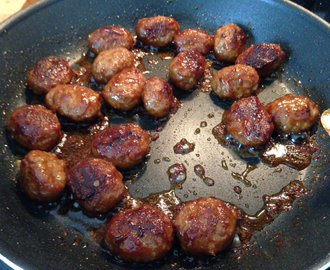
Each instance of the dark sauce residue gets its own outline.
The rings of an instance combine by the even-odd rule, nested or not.
[[[185,181],[187,176],[186,175],[186,167],[182,164],[176,163],[169,167],[167,172],[169,177],[169,179],[172,184],[176,183],[180,183],[181,184]]]
[[[295,137],[294,142],[291,138],[291,135],[283,137],[279,136],[272,138],[269,142],[265,147],[264,151],[260,152],[260,156],[264,162],[269,164],[275,167],[281,164],[285,164],[294,168],[300,170],[304,169],[310,165],[312,159],[312,155],[318,148],[315,142],[315,136],[311,136],[307,134],[303,134],[299,135],[292,135]]]
[[[213,76],[213,74],[211,68],[213,61],[209,59],[206,59],[205,68],[205,69],[202,80],[200,84],[199,90],[204,93],[212,90],[211,87],[211,80]]]
[[[222,122],[212,129],[212,133],[221,145],[228,146],[241,157],[259,157],[262,161],[275,167],[281,164],[285,164],[298,170],[302,170],[309,166],[311,162],[313,153],[318,149],[315,140],[315,135],[311,135],[307,133],[299,134],[291,134],[284,136],[274,134],[270,140],[265,146],[257,148],[250,148],[240,145],[232,138],[226,134],[225,127],[225,123]],[[237,178],[241,176],[234,173],[233,177]],[[249,185],[245,180],[244,182]]]
[[[174,153],[179,154],[183,154],[181,155],[187,154],[193,151],[194,151],[195,147],[195,143],[189,143],[184,137],[183,139],[182,139],[175,145],[173,149],[174,149]]]
[[[246,170],[245,169],[243,173],[240,173],[232,172],[232,176],[236,179],[240,180],[247,186],[251,186],[251,180],[250,182],[247,178],[248,173],[257,168],[257,166],[252,164],[249,164],[248,162]]]
[[[203,166],[199,164],[194,166],[194,171],[196,175],[200,177],[207,186],[213,186],[215,182],[214,181],[214,180],[210,178],[205,176],[205,170]]]
[[[276,217],[280,212],[284,211],[288,211],[292,209],[292,205],[295,199],[308,193],[307,189],[303,185],[300,181],[293,181],[288,185],[283,188],[280,192],[276,194],[271,196],[266,195],[262,198],[264,198],[264,206],[256,215],[252,216],[247,215],[242,212],[242,215],[238,223],[241,241],[245,242],[250,239],[253,232],[257,231],[261,231],[266,224],[270,224]]]

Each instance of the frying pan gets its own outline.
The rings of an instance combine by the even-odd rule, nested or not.
[[[291,211],[281,212],[272,223],[264,227],[262,231],[254,233],[246,249],[239,256],[231,251],[224,252],[213,258],[199,260],[182,255],[179,250],[175,250],[158,262],[142,265],[126,264],[113,258],[107,251],[93,241],[92,231],[106,222],[103,218],[87,218],[81,211],[72,211],[65,215],[59,215],[57,204],[44,206],[31,202],[17,188],[17,161],[27,152],[11,141],[5,130],[6,120],[12,110],[26,103],[34,102],[25,84],[29,70],[41,59],[49,55],[56,55],[66,59],[73,65],[88,50],[87,41],[88,34],[98,27],[111,24],[120,25],[134,33],[134,26],[138,18],[157,15],[173,16],[183,29],[196,26],[213,34],[221,24],[235,22],[245,30],[251,43],[269,42],[280,43],[287,54],[287,58],[277,79],[264,81],[265,89],[258,95],[262,102],[267,103],[287,93],[307,95],[318,104],[321,112],[330,106],[329,78],[328,73],[330,62],[330,26],[321,19],[289,1],[269,0],[252,1],[248,0],[190,1],[171,0],[163,1],[106,1],[50,0],[37,2],[2,23],[0,27],[0,73],[1,139],[0,224],[0,254],[23,269],[125,269],[129,268],[148,269],[197,268],[206,269],[318,269],[330,262],[330,205],[328,175],[328,133],[319,125],[316,137],[319,158],[314,159],[308,168],[298,171],[285,165],[279,165],[278,170],[259,161],[240,157],[228,148],[222,147],[212,135],[212,128],[220,122],[222,113],[230,106],[208,93],[203,93],[197,90],[188,93],[176,92],[183,104],[175,115],[160,124],[165,127],[159,134],[159,139],[151,143],[151,151],[147,164],[130,186],[131,195],[141,199],[151,194],[170,190],[167,170],[173,163],[183,163],[187,169],[187,178],[180,189],[175,189],[176,196],[184,202],[203,196],[213,196],[236,205],[250,215],[254,215],[263,207],[263,195],[273,195],[294,180],[300,180],[309,191],[308,195],[295,200]],[[159,64],[153,65],[145,59],[145,66],[150,72],[147,76],[156,75],[167,79],[167,68],[170,60],[164,60],[155,55]],[[186,155],[173,154],[173,146],[183,138],[196,144],[194,152]],[[231,176],[233,172],[243,173],[248,162],[258,167],[247,175],[253,185],[249,188]],[[194,167],[197,163],[204,167],[206,175],[214,180],[214,186],[207,186],[194,172]],[[155,124],[147,118],[141,117],[134,120],[144,128],[154,132]],[[236,185],[243,189],[239,196],[233,190]],[[119,117],[113,117],[112,123],[125,121]],[[227,171],[220,165],[223,160],[228,164]],[[201,131],[195,134],[198,127]]]

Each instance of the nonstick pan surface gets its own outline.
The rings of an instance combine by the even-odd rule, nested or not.
[[[264,104],[288,93],[308,96],[319,105],[321,113],[330,106],[329,77],[330,53],[330,25],[298,6],[288,1],[265,0],[255,1],[246,0],[192,1],[169,0],[165,1],[104,1],[51,0],[37,2],[0,24],[0,80],[1,136],[0,167],[1,171],[0,190],[0,254],[24,269],[125,269],[129,268],[150,269],[195,268],[206,269],[317,269],[330,262],[330,204],[328,174],[329,138],[320,124],[317,129],[316,140],[319,147],[310,166],[300,171],[281,164],[275,168],[265,164],[257,159],[242,158],[228,148],[221,146],[212,134],[212,128],[220,122],[223,111],[229,108],[228,104],[221,101],[209,92],[204,93],[198,90],[187,93],[175,91],[183,105],[168,121],[160,122],[164,127],[156,141],[151,142],[151,151],[146,165],[128,189],[134,197],[139,198],[170,190],[167,170],[173,163],[183,163],[187,169],[187,178],[180,188],[175,189],[176,197],[184,202],[203,196],[214,196],[239,207],[249,215],[255,215],[263,206],[263,196],[276,194],[293,180],[300,180],[309,192],[294,201],[292,210],[281,212],[271,224],[254,233],[248,245],[237,254],[229,250],[211,259],[199,260],[182,255],[179,251],[174,251],[165,258],[155,263],[144,265],[126,264],[115,259],[105,250],[93,241],[92,231],[106,222],[99,218],[89,218],[80,211],[59,215],[57,205],[41,206],[30,201],[17,188],[18,161],[27,151],[19,147],[8,138],[5,128],[7,118],[13,109],[27,103],[35,102],[25,84],[30,69],[41,59],[50,55],[56,55],[68,60],[72,65],[88,51],[87,36],[95,29],[105,25],[121,25],[133,33],[135,24],[139,18],[159,15],[172,16],[179,22],[181,29],[198,27],[212,34],[220,25],[234,22],[241,26],[249,36],[248,41],[253,44],[264,42],[280,43],[287,55],[282,71],[278,73],[278,78],[264,80],[265,89],[257,95]],[[146,69],[150,71],[146,76],[156,75],[168,79],[167,70],[170,60],[156,55],[144,59]],[[173,153],[173,146],[183,138],[195,143],[195,151],[184,156]],[[248,163],[257,167],[248,174],[251,187],[232,177],[232,173],[241,173],[245,171]],[[206,175],[214,180],[214,186],[207,186],[194,172],[194,165],[203,165]],[[157,124],[144,117],[129,119],[154,133]],[[111,123],[120,123],[127,120],[114,116]],[[241,186],[241,195],[234,192],[234,186]],[[224,169],[222,161],[226,162],[228,169]]]

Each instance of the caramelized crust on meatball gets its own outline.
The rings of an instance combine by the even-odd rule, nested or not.
[[[111,106],[117,109],[125,110],[129,110],[141,103],[141,93],[146,80],[145,76],[143,74],[138,68],[132,67],[133,68],[126,69],[116,74],[107,84],[104,88],[102,95],[103,99]]]
[[[140,262],[147,262],[155,260],[165,255],[165,253],[171,249],[174,231],[172,220],[159,209],[155,209],[148,205],[144,205],[136,209],[125,210],[113,216],[106,228],[104,240],[111,253],[121,259],[129,261]]]
[[[19,178],[20,182],[20,186],[22,190],[27,196],[33,200],[40,202],[52,202],[58,199],[64,189],[66,184],[66,180],[65,169],[66,166],[64,161],[57,158],[55,154],[38,150],[31,150],[22,160],[20,166]]]
[[[171,17],[159,16],[154,16],[156,17],[151,17],[139,19],[135,27],[135,30],[138,38],[144,43],[148,45],[157,46],[165,46],[172,42],[175,35],[180,32],[180,27],[177,21]]]
[[[188,90],[192,88],[197,84],[204,74],[206,61],[202,54],[198,52],[192,51],[183,51],[178,54],[172,61],[169,66],[169,75],[174,84],[178,87],[184,90]]]
[[[92,64],[92,73],[94,78],[96,82],[102,84],[106,84],[114,75],[123,70],[134,66],[134,58],[133,53],[126,49],[121,47],[118,48],[110,49],[100,52]]]
[[[247,38],[243,30],[239,26],[234,23],[228,23],[230,24],[220,26],[216,31],[214,38],[214,53],[216,57],[219,61],[230,62],[235,62],[236,58],[246,49]]]
[[[198,52],[204,55],[208,54],[212,48],[213,47],[214,39],[211,35],[206,32],[199,29],[189,28],[190,29],[185,29],[183,30],[178,34],[174,37],[174,43],[176,47],[177,52],[179,52],[189,50],[193,50]]]
[[[112,163],[115,167],[121,170],[129,169],[140,163],[149,151],[149,141],[150,141],[148,132],[142,129],[139,125],[133,124],[126,124],[124,125],[115,125],[100,131],[95,134],[92,144],[92,152],[95,157],[103,158],[107,160]]]
[[[146,82],[143,88],[142,94],[142,98],[144,106],[148,114],[157,118],[166,117],[169,113],[171,107],[174,101],[173,90],[169,83],[163,79],[155,76],[151,76]]]
[[[102,159],[94,158],[88,158],[74,165],[67,174],[67,185],[72,193],[74,198],[83,208],[89,212],[97,214],[107,212],[115,206],[123,197],[125,191],[125,187],[122,181],[122,174],[110,163]]]
[[[241,99],[235,103],[233,103],[229,110],[225,111],[225,115],[223,117],[223,122],[225,122],[225,129],[228,134],[235,139],[238,143],[248,147],[256,147],[264,145],[270,138],[274,129],[274,124],[273,124],[271,115],[267,111],[265,107],[255,95],[250,97]]]
[[[202,197],[192,201],[190,201],[184,205],[175,219],[174,223],[176,234],[180,241],[183,251],[189,254],[200,256],[207,255],[215,255],[230,245],[236,233],[237,212],[219,199],[213,198]]]
[[[277,70],[281,64],[284,57],[285,53],[281,48],[279,44],[267,43],[259,43],[261,44],[254,45],[250,47],[245,51],[238,56],[235,63],[238,64],[242,64],[249,65],[256,69],[260,77],[261,76],[267,76],[271,74]]]
[[[59,84],[66,84],[70,83],[71,79],[75,73],[71,68],[68,62],[61,58],[54,56],[49,56],[39,61],[35,67],[29,72],[29,76],[27,82],[30,88],[32,88],[35,94],[47,94],[51,88]]]
[[[83,122],[90,121],[97,117],[101,117],[103,115],[100,111],[101,108],[100,95],[96,92],[89,88],[79,85],[75,85],[69,84],[67,85],[58,85],[49,91],[45,98],[45,101],[48,108],[57,113],[71,120],[79,122]]]
[[[303,96],[298,96],[286,95],[281,97],[266,105],[266,110],[271,114],[275,126],[275,130],[280,133],[298,133],[306,131],[310,129],[312,125],[316,123],[319,118],[319,112],[317,104],[316,104],[308,98]]]
[[[59,141],[62,135],[61,129],[61,125],[56,115],[50,110],[41,105],[23,105],[12,112],[7,121],[7,128],[9,132],[12,139],[13,139],[21,145],[29,149],[48,150],[52,149]]]
[[[216,94],[222,98],[228,98],[233,100],[237,100],[243,97],[247,97],[252,95],[257,89],[260,81],[259,76],[255,69],[249,66],[245,65],[237,64],[220,69],[222,70],[217,71],[211,81],[211,86],[213,90]]]
[[[131,50],[133,47],[134,39],[130,32],[126,29],[120,26],[105,26],[97,29],[88,36],[88,42],[90,50],[94,53],[97,54],[105,50],[113,48],[122,47]]]

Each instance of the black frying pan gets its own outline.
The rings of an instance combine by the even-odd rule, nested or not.
[[[57,206],[39,206],[31,202],[20,193],[15,182],[18,169],[15,161],[22,158],[24,151],[9,140],[5,130],[6,120],[12,110],[32,100],[25,85],[29,69],[45,56],[54,55],[69,59],[72,65],[87,49],[87,35],[96,28],[110,24],[121,25],[134,33],[134,25],[139,17],[159,15],[172,15],[179,23],[181,28],[198,27],[213,34],[220,25],[232,22],[239,24],[249,35],[249,41],[255,44],[262,42],[280,43],[288,56],[278,79],[267,82],[266,89],[258,95],[264,104],[287,93],[307,95],[318,104],[321,112],[330,106],[329,81],[330,45],[330,26],[317,17],[288,1],[271,0],[263,1],[238,0],[198,1],[181,1],[177,0],[159,1],[107,1],[49,0],[35,3],[6,21],[0,27],[0,84],[1,128],[0,235],[0,254],[25,269],[97,269],[156,268],[167,269],[180,267],[210,269],[218,268],[229,269],[317,269],[330,262],[330,224],[329,220],[330,210],[328,171],[328,136],[322,127],[318,128],[317,143],[322,149],[315,153],[322,155],[306,169],[299,171],[280,164],[281,173],[274,173],[275,169],[259,161],[242,159],[227,148],[222,147],[212,135],[212,127],[219,123],[224,109],[228,108],[212,95],[197,91],[179,96],[184,104],[175,115],[165,124],[159,139],[151,143],[151,153],[146,167],[130,187],[130,193],[139,198],[170,189],[167,172],[168,166],[177,162],[186,164],[188,177],[182,188],[175,190],[177,197],[185,202],[202,196],[214,196],[238,206],[252,216],[263,206],[262,196],[275,194],[292,181],[299,180],[309,189],[310,195],[295,200],[292,211],[280,213],[274,222],[252,236],[249,247],[239,256],[230,251],[225,252],[212,259],[198,260],[175,254],[153,264],[140,266],[129,265],[115,260],[93,240],[90,231],[106,221],[95,218],[91,219],[76,211],[63,216],[57,213]],[[197,144],[194,153],[184,156],[173,154],[173,147],[182,137]],[[231,176],[233,172],[244,172],[247,162],[254,162],[257,168],[247,175],[254,186],[248,187]],[[151,66],[146,61],[145,66],[154,74],[165,78],[169,61],[158,59],[160,64]],[[204,167],[207,176],[215,180],[215,185],[209,188],[192,170],[197,163]],[[146,129],[152,130],[156,125],[144,119],[137,121]],[[238,185],[243,188],[240,197],[232,189]],[[229,168],[225,171],[221,165],[222,160],[226,161]],[[202,121],[208,122],[206,127],[199,127]],[[202,131],[197,135],[193,133],[198,127]],[[163,157],[170,158],[170,162],[163,161]],[[160,164],[153,161],[160,159]]]

